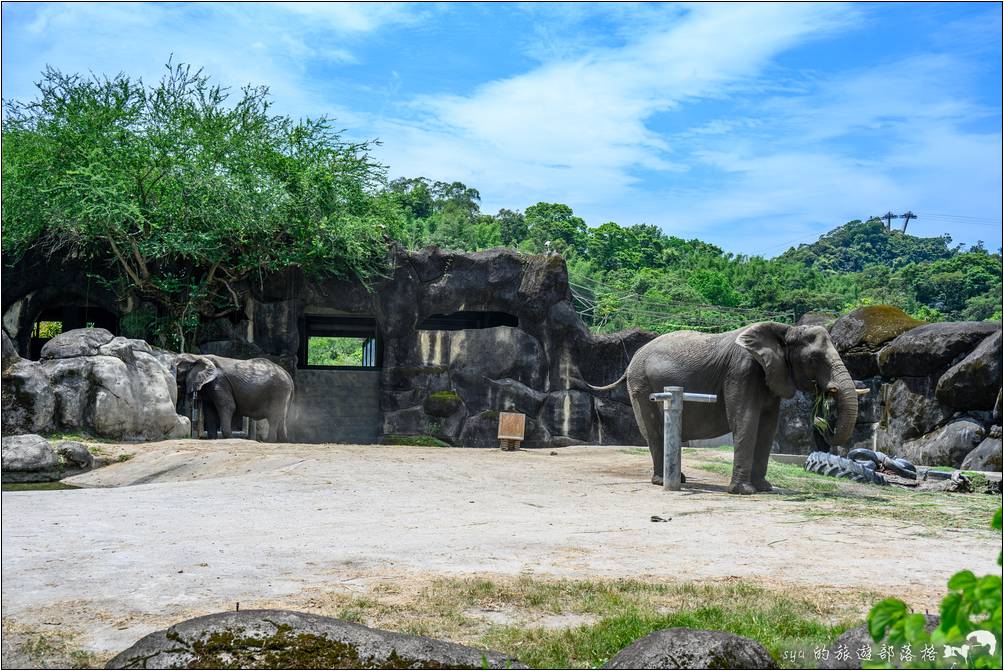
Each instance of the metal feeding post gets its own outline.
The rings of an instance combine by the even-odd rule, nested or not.
[[[650,401],[662,401],[664,410],[664,426],[663,485],[664,489],[677,491],[681,490],[681,444],[683,404],[685,401],[707,403],[717,403],[717,395],[713,394],[693,393],[686,393],[682,387],[674,386],[666,386],[663,393],[654,393],[649,396]]]

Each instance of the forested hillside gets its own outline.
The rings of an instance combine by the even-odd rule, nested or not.
[[[621,226],[613,221],[590,227],[567,204],[538,202],[522,212],[502,208],[495,216],[480,212],[478,191],[458,182],[446,183],[417,178],[392,180],[388,189],[404,218],[397,237],[410,248],[435,243],[445,248],[472,251],[505,244],[531,253],[559,252],[566,257],[579,306],[600,330],[613,330],[634,326],[666,331],[680,326],[721,328],[759,318],[796,319],[808,311],[840,313],[868,303],[891,303],[927,321],[1001,319],[1001,256],[978,246],[966,250],[951,244],[951,236],[923,238],[888,229],[881,220],[851,221],[831,231],[812,244],[802,244],[773,259],[727,253],[712,244],[667,235],[654,225]]]
[[[53,258],[82,257],[109,271],[94,277],[124,302],[138,298],[158,307],[149,328],[159,342],[181,350],[203,320],[235,313],[243,305],[234,287],[250,278],[296,265],[309,274],[333,274],[364,282],[385,271],[386,248],[395,241],[412,249],[432,243],[451,250],[473,251],[505,245],[530,253],[559,253],[567,260],[578,309],[594,329],[605,331],[634,327],[663,331],[684,328],[723,330],[762,319],[795,320],[808,311],[842,312],[867,303],[893,303],[922,320],[1001,319],[1001,256],[979,246],[966,250],[951,244],[951,237],[921,238],[886,229],[880,221],[853,221],[773,259],[731,254],[707,242],[677,238],[652,225],[586,222],[564,203],[515,204],[492,215],[481,212],[479,191],[469,185],[414,178],[386,181],[386,169],[370,157],[371,143],[347,143],[327,120],[297,120],[272,113],[268,90],[251,86],[236,94],[213,84],[203,72],[175,64],[153,86],[124,74],[111,77],[68,75],[50,68],[43,72],[35,101],[5,101],[2,134],[3,261],[8,269],[28,252]]]

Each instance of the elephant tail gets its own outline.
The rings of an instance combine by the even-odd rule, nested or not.
[[[595,391],[606,391],[611,390],[623,383],[626,379],[627,372],[625,371],[617,380],[607,385],[603,386],[596,386],[592,385],[587,382],[583,382],[586,386]]]

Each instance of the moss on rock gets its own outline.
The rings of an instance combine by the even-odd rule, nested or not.
[[[859,350],[875,351],[878,347],[907,331],[927,323],[913,318],[897,307],[889,305],[873,305],[859,308],[840,318],[833,326],[831,333],[834,343],[840,351]]]
[[[434,447],[449,447],[449,444],[437,438],[427,435],[414,435],[388,434],[383,437],[382,443],[388,445],[404,445]]]
[[[453,391],[439,391],[428,395],[423,403],[424,411],[428,414],[437,417],[448,417],[458,410],[462,405],[462,401],[457,393]]]

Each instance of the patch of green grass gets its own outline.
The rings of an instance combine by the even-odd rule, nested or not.
[[[382,444],[389,445],[417,446],[432,447],[450,447],[449,444],[433,436],[425,435],[402,435],[391,434],[383,436]]]
[[[893,485],[881,486],[859,483],[805,471],[801,466],[769,461],[767,477],[785,500],[802,502],[798,512],[808,518],[816,518],[832,516],[889,519],[906,524],[913,524],[932,528],[983,529],[982,521],[992,515],[1000,500],[982,493],[984,486],[977,486],[974,493],[969,494],[923,491]],[[725,477],[731,477],[732,463],[715,458],[697,462],[693,467]]]
[[[809,659],[815,646],[829,645],[876,597],[869,592],[843,594],[842,600],[814,590],[774,590],[733,578],[711,583],[677,583],[629,579],[613,580],[555,580],[522,576],[514,578],[440,578],[417,590],[408,589],[408,601],[400,601],[401,592],[394,585],[378,586],[365,598],[340,599],[333,613],[345,614],[368,625],[440,638],[500,651],[536,668],[596,668],[634,641],[662,628],[686,627],[727,631],[758,640],[783,665],[785,651],[805,650]],[[565,628],[543,627],[533,623],[546,615],[579,615],[587,623]],[[471,612],[480,610],[506,613],[512,624],[487,624]]]
[[[79,489],[80,487],[68,484],[58,481],[52,482],[16,483],[2,483],[2,491],[47,491],[62,490]]]
[[[121,453],[116,458],[116,462],[122,463],[128,461],[134,457],[135,455],[131,453]]]
[[[44,438],[51,442],[62,441],[72,441],[84,443],[114,443],[117,441],[98,437],[87,434],[75,432],[53,432],[55,433],[42,434]]]

